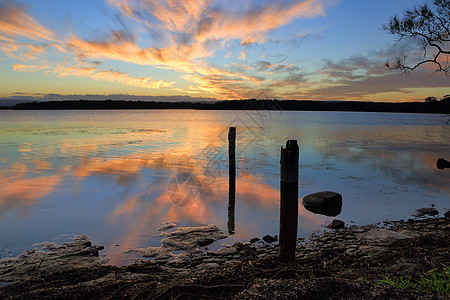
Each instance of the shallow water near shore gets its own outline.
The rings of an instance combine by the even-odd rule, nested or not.
[[[278,234],[279,203],[279,162],[280,148],[289,139],[297,139],[300,145],[300,175],[299,200],[311,193],[328,190],[343,194],[343,209],[338,218],[348,223],[367,224],[389,219],[409,218],[416,208],[434,205],[442,212],[450,206],[450,175],[448,170],[437,170],[435,164],[438,157],[450,158],[450,128],[444,124],[445,115],[329,112],[239,111],[153,110],[142,111],[121,110],[117,111],[0,111],[0,239],[1,257],[18,254],[38,242],[49,241],[59,242],[75,235],[88,234],[95,244],[103,244],[110,264],[129,264],[133,258],[122,253],[137,247],[159,246],[162,238],[157,230],[161,223],[173,222],[180,226],[217,225],[226,233],[228,218],[228,127],[237,126],[236,166],[237,170],[235,224],[235,234],[210,246],[212,250],[224,243],[231,244],[235,241],[245,241],[268,234]],[[298,237],[306,237],[334,219],[307,212],[300,203]]]

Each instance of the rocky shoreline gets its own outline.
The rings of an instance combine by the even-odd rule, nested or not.
[[[63,245],[46,245],[46,251],[30,251],[16,258],[0,260],[0,299],[34,298],[82,298],[183,299],[293,299],[297,298],[320,299],[449,299],[448,295],[441,295],[431,292],[424,294],[418,292],[382,286],[379,282],[383,273],[393,277],[412,276],[432,270],[443,270],[450,265],[450,215],[447,211],[444,217],[391,221],[376,225],[350,226],[339,229],[330,229],[319,235],[313,234],[305,239],[298,239],[295,263],[281,263],[278,258],[278,245],[260,240],[229,245],[215,252],[193,247],[175,256],[162,256],[152,261],[141,261],[130,266],[118,267],[101,265],[98,255],[102,246],[92,246],[87,236]],[[208,230],[216,230],[209,225]]]

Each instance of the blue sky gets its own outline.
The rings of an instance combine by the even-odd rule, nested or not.
[[[401,45],[395,46],[395,38],[381,28],[395,14],[401,14],[406,9],[425,2],[413,0],[315,0],[247,1],[167,0],[97,0],[67,1],[45,0],[0,0],[0,98],[54,99],[103,98],[155,99],[154,97],[179,95],[197,98],[239,99],[259,97],[287,99],[398,101],[422,100],[428,96],[440,97],[449,93],[450,78],[441,73],[433,73],[433,68],[427,66],[406,76],[385,67],[386,61],[394,59],[401,49]]]

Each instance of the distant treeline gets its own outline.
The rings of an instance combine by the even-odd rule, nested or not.
[[[13,107],[17,110],[73,110],[96,109],[187,109],[210,110],[293,110],[316,111],[347,111],[370,112],[393,112],[416,113],[450,113],[450,99],[447,98],[441,101],[425,102],[407,102],[403,103],[389,102],[366,102],[344,101],[319,101],[297,100],[259,100],[255,99],[243,100],[235,100],[221,101],[213,103],[191,102],[159,102],[137,101],[113,100],[95,101],[97,100],[75,100],[40,102],[19,103]]]

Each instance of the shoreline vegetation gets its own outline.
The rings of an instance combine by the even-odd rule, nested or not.
[[[298,239],[296,249],[296,262],[282,263],[279,258],[277,244],[260,240],[226,245],[217,251],[208,251],[198,248],[184,259],[169,260],[161,258],[150,261],[139,260],[133,265],[120,267],[101,265],[99,256],[102,246],[92,246],[90,239],[85,235],[75,238],[72,242],[61,245],[50,243],[45,244],[46,251],[31,250],[21,255],[27,259],[7,258],[0,261],[0,299],[62,299],[66,298],[99,299],[322,299],[448,299],[450,292],[450,211],[440,216],[434,208],[417,209],[416,218],[361,226],[351,225],[336,229],[327,229],[324,233]],[[20,261],[21,267],[4,267],[16,261]],[[425,218],[427,214],[435,217]],[[209,225],[208,230],[215,229]]]
[[[347,101],[322,101],[300,100],[259,100],[255,99],[241,100],[232,100],[220,101],[212,103],[202,102],[168,102],[146,101],[104,100],[100,101],[96,100],[73,100],[41,102],[31,102],[19,103],[12,107],[15,110],[79,110],[90,109],[94,110],[99,109],[185,109],[208,110],[258,110],[291,111],[344,111],[367,112],[384,112],[407,113],[427,113],[450,114],[450,98],[446,98],[441,101],[419,102],[369,102]]]

